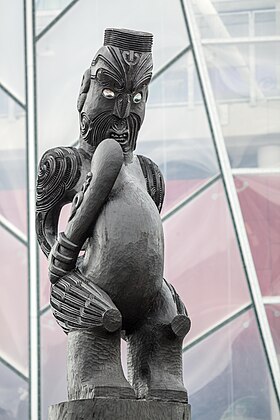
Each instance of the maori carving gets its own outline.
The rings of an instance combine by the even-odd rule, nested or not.
[[[157,165],[146,156],[137,156],[134,152],[139,131],[144,119],[149,83],[152,76],[152,34],[118,29],[106,29],[104,44],[97,53],[88,69],[84,73],[77,104],[80,120],[80,143],[78,148],[59,147],[46,151],[40,162],[37,185],[37,236],[42,250],[49,259],[49,276],[51,283],[50,302],[54,317],[68,336],[68,399],[79,399],[97,397],[152,399],[187,402],[187,393],[182,380],[182,342],[190,327],[190,321],[183,303],[173,287],[163,277],[163,233],[160,213],[164,198],[164,179]],[[125,380],[120,361],[120,337],[127,339],[129,381]],[[57,229],[60,211],[65,204],[72,202],[71,214],[64,232],[58,234]]]
[[[69,220],[69,221],[73,218],[76,213],[77,209],[78,209],[82,202],[84,197],[84,193],[85,193],[91,181],[92,177],[92,173],[90,172],[89,172],[86,177],[86,179],[84,183],[83,184],[81,191],[76,194],[72,202],[71,214]]]
[[[52,245],[57,235],[57,227],[59,212],[63,205],[72,200],[73,196],[73,190],[80,176],[81,159],[79,154],[75,148],[65,148],[59,147],[46,152],[43,156],[40,162],[37,181],[36,202],[36,224],[38,240],[42,250],[48,256]],[[47,222],[47,218],[52,218],[51,222]]]

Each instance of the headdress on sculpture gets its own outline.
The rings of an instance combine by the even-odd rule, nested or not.
[[[123,50],[132,50],[138,52],[142,52],[147,53],[151,52],[153,40],[153,36],[151,33],[145,32],[134,31],[126,29],[106,28],[104,36],[104,46],[113,46],[119,48]]]

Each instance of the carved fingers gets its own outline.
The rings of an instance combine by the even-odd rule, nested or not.
[[[59,235],[57,240],[55,244],[52,248],[49,258],[49,278],[51,283],[55,283],[62,277],[75,268],[76,263],[80,249],[77,245],[70,241],[62,231]]]

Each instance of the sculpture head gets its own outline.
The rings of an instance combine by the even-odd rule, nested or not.
[[[106,138],[114,138],[121,144],[124,154],[135,150],[138,133],[144,119],[146,102],[148,95],[148,86],[152,76],[152,56],[151,51],[153,34],[122,29],[105,29],[104,47],[99,49],[93,60],[89,69],[85,72],[78,100],[78,110],[80,114],[80,139],[90,144],[95,149],[100,142]]]

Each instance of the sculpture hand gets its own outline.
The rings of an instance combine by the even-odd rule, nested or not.
[[[58,238],[53,246],[49,256],[49,278],[51,283],[55,283],[62,277],[75,268],[78,255],[80,250],[78,246],[73,243],[68,239],[64,233],[60,233]]]

